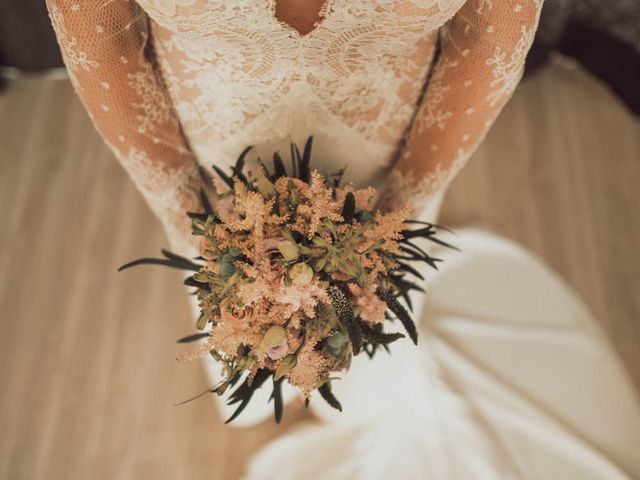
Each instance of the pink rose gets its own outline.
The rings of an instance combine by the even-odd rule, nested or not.
[[[225,298],[219,305],[221,319],[223,323],[227,323],[239,327],[244,327],[255,318],[255,310],[251,307],[246,307],[240,308],[233,304],[231,302],[229,298]]]

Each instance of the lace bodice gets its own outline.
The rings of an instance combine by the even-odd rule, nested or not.
[[[372,184],[382,190],[378,205],[388,209],[410,200],[418,213],[436,199],[478,145],[520,79],[525,58],[536,27],[542,0],[326,0],[311,31],[303,34],[279,18],[275,0],[93,0],[48,0],[51,17],[72,80],[96,125],[167,228],[174,249],[185,251],[191,248],[185,209],[198,209],[197,192],[204,181],[197,166],[232,164],[246,145],[257,145],[251,155],[265,157],[274,150],[287,151],[290,140],[301,143],[313,133],[315,159],[329,171],[348,165],[344,180]],[[441,55],[432,67],[438,32],[442,32]]]

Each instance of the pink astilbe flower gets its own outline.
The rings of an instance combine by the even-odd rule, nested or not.
[[[275,181],[275,188],[279,195],[285,199],[289,198],[288,197],[288,186],[290,180],[298,192],[302,196],[306,194],[309,189],[309,185],[301,180],[296,178],[286,177],[281,177]]]
[[[313,344],[307,342],[302,348],[297,356],[297,364],[288,375],[290,383],[300,388],[305,397],[309,397],[311,393],[326,376],[329,372],[331,367],[331,363],[322,353],[315,350]]]
[[[282,282],[279,289],[273,293],[273,302],[289,306],[290,315],[294,312],[301,311],[312,318],[315,314],[314,309],[318,302],[329,303],[329,298],[324,288],[316,278],[312,282],[306,285],[286,285]]]
[[[336,189],[336,203],[342,206],[347,193],[351,192],[354,196],[357,209],[371,210],[372,206],[372,201],[377,192],[376,189],[370,186],[362,189],[355,189],[352,184],[348,184],[343,187]]]
[[[411,208],[407,203],[403,208],[397,211],[384,214],[376,211],[375,218],[376,225],[366,230],[364,234],[365,238],[371,242],[381,240],[382,244],[381,248],[391,253],[400,253],[398,240],[402,238],[403,223],[409,216]]]
[[[333,200],[332,193],[332,189],[325,186],[324,177],[316,170],[311,171],[311,182],[308,191],[304,193],[305,202],[297,208],[299,216],[296,223],[295,228],[302,233],[306,233],[307,238],[313,238],[323,219],[328,219],[337,222],[344,220],[339,212],[343,207]],[[307,223],[300,220],[306,220]]]
[[[234,204],[234,196],[226,196],[216,202],[214,208],[217,214],[222,221],[231,223],[238,222],[241,220],[240,216]]]
[[[261,301],[261,300],[271,298],[273,289],[272,283],[272,279],[258,276],[254,279],[256,280],[241,284],[238,288],[238,295],[245,304],[255,304]]]
[[[215,350],[226,354],[230,356],[236,356],[239,346],[246,345],[250,346],[259,344],[262,339],[263,335],[260,330],[255,328],[241,329],[232,324],[219,323],[212,328],[210,332],[210,336],[207,340],[209,350]]]
[[[182,354],[177,357],[178,362],[193,361],[208,355],[213,350],[227,355],[231,357],[235,356],[238,349],[241,345],[253,345],[259,343],[262,337],[260,333],[252,329],[242,330],[231,324],[217,324],[209,331],[210,335],[205,342],[201,344],[196,348]]]
[[[377,287],[376,283],[371,283],[362,288],[355,284],[351,283],[348,286],[349,290],[353,297],[354,303],[356,307],[356,311],[363,320],[371,324],[381,323],[384,319],[384,316],[387,306],[385,302],[377,297],[375,294]]]

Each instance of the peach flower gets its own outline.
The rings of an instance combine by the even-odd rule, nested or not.
[[[387,306],[385,302],[376,296],[374,292],[376,286],[372,285],[365,288],[358,287],[358,285],[350,283],[348,287],[353,296],[357,312],[363,320],[369,323],[378,323],[384,320],[384,316]]]
[[[255,310],[251,307],[238,308],[236,305],[232,304],[229,298],[226,298],[220,302],[220,314],[222,322],[241,328],[245,326],[256,317]]]
[[[233,202],[234,197],[230,195],[222,198],[215,203],[214,207],[219,217],[225,222],[230,221],[240,221],[240,216]]]

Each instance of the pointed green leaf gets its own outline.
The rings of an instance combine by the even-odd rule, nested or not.
[[[331,385],[330,381],[328,381],[318,388],[318,390],[323,399],[332,407],[336,409],[342,413],[342,407],[340,403],[337,399],[333,394],[331,389]]]

